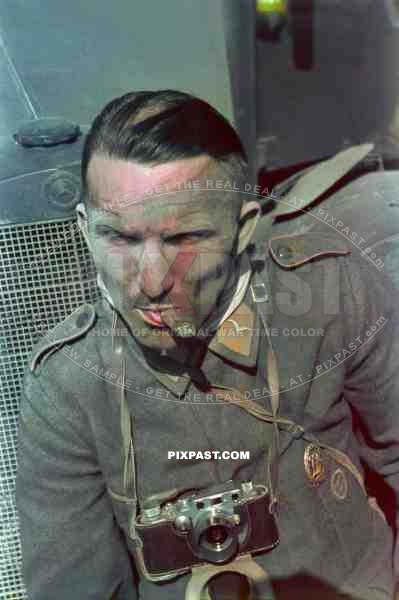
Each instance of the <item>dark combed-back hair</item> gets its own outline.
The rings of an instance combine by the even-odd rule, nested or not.
[[[237,134],[226,118],[205,101],[183,92],[172,90],[142,91],[128,93],[109,102],[94,120],[84,144],[81,167],[82,179],[82,197],[87,201],[89,194],[87,178],[88,164],[95,153],[119,159],[134,161],[141,164],[156,165],[206,154],[214,158],[216,162],[225,166],[230,173],[238,177],[244,177],[247,161],[245,151]]]

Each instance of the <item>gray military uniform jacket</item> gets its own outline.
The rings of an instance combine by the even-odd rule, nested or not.
[[[264,305],[279,372],[280,399],[279,416],[300,425],[298,429],[281,426],[277,520],[280,542],[273,550],[254,557],[269,574],[276,598],[355,598],[361,600],[387,600],[393,597],[392,532],[374,499],[367,496],[363,481],[362,455],[399,496],[399,348],[398,315],[399,287],[387,273],[395,254],[398,216],[384,195],[377,200],[369,183],[362,189],[360,181],[322,203],[321,209],[339,218],[343,225],[331,227],[312,205],[313,214],[298,211],[294,204],[281,217],[264,219],[252,259],[257,278],[266,285],[250,288],[225,332],[216,334],[200,368],[190,373],[145,355],[131,334],[123,336],[126,346],[127,406],[133,422],[138,504],[152,494],[203,487],[230,479],[265,484],[273,425],[255,418],[244,410],[209,393],[210,384],[233,387],[270,412],[270,383],[265,363],[267,341],[259,317],[259,298]],[[33,351],[21,403],[17,500],[22,532],[23,570],[30,600],[176,600],[183,597],[189,574],[161,583],[148,582],[136,569],[129,532],[130,503],[126,494],[120,404],[115,383],[112,344],[113,309],[102,299],[94,305],[84,305],[50,333]],[[249,458],[168,460],[168,451],[249,451]],[[371,449],[364,452],[352,429],[353,410],[363,421]],[[372,250],[366,252],[354,240],[354,234],[371,241]],[[373,180],[376,189],[389,184],[389,174]],[[309,447],[318,449],[317,462],[305,461]],[[347,199],[360,190],[360,195],[349,211]],[[258,587],[255,598],[266,598],[265,589]],[[300,232],[292,235],[294,218]],[[239,329],[239,338],[226,333]]]

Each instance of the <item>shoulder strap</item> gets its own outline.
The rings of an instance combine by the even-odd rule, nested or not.
[[[373,149],[374,145],[370,143],[351,147],[340,152],[331,158],[318,164],[314,167],[310,169],[298,180],[289,193],[277,200],[277,207],[270,213],[273,218],[292,214],[302,211],[343,177],[357,164],[363,160]]]
[[[30,364],[30,372],[37,374],[39,367],[54,353],[67,343],[78,339],[84,335],[93,325],[96,319],[96,312],[93,304],[83,304],[62,322],[52,329],[44,333],[41,340],[37,344],[34,350]]]

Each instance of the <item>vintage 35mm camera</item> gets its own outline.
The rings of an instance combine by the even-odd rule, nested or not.
[[[136,529],[142,542],[142,548],[135,550],[138,566],[144,576],[151,581],[158,581],[172,578],[189,571],[194,567],[208,563],[223,564],[231,562],[239,555],[269,550],[278,544],[278,532],[274,517],[269,510],[270,499],[266,487],[248,482],[237,484],[230,481],[207,489],[206,492],[196,493],[180,498],[173,503],[169,502],[163,505],[155,502],[150,506],[145,506],[136,523]]]

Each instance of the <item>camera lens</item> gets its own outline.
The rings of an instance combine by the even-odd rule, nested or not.
[[[215,525],[210,527],[206,530],[205,535],[207,542],[211,545],[215,545],[217,546],[223,544],[227,539],[229,532],[221,525]]]
[[[238,549],[238,532],[235,531],[235,526],[227,519],[222,515],[203,515],[201,522],[197,522],[190,538],[192,547],[194,554],[202,559],[215,564],[227,562],[235,555]]]
[[[226,523],[208,523],[208,526],[201,533],[199,537],[199,545],[205,550],[216,554],[220,554],[226,552],[234,542],[235,537],[233,533],[231,524]]]

